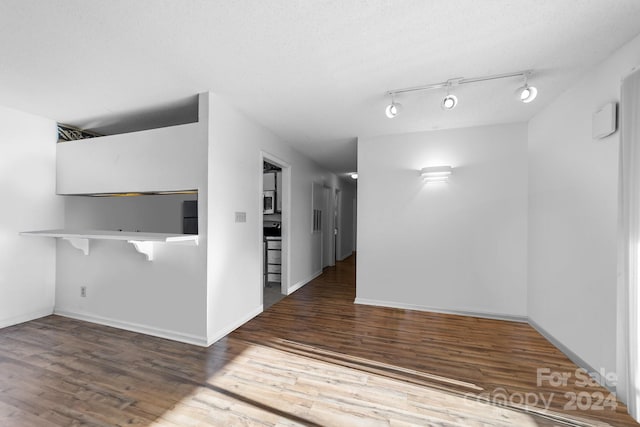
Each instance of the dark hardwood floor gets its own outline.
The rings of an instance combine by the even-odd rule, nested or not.
[[[55,316],[51,316],[0,330],[0,426],[229,426],[233,425],[386,426],[432,425],[437,426],[637,426],[620,403],[612,410],[607,390],[595,385],[580,386],[576,373],[577,367],[527,324],[355,305],[355,261],[352,256],[228,336],[207,349]],[[548,368],[550,377],[538,378],[538,369]],[[555,386],[553,381],[567,374],[566,384]]]

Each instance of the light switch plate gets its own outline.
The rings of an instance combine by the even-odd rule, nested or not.
[[[235,222],[238,223],[246,223],[246,212],[235,212]]]

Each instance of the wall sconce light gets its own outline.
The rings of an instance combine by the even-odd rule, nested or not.
[[[452,167],[447,165],[445,166],[439,166],[425,167],[421,169],[420,174],[424,179],[427,183],[432,182],[447,182],[449,178],[452,173]]]
[[[357,180],[358,178],[358,173],[354,173],[356,172],[352,173],[351,172],[350,176],[353,180]]]

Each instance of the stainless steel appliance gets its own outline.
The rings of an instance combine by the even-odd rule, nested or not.
[[[264,191],[263,194],[263,213],[266,214],[274,214],[275,212],[276,204],[275,195],[275,191]]]

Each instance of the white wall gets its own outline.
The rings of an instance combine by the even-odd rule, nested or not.
[[[65,241],[58,241],[57,248],[56,302],[55,312],[59,314],[201,345],[207,345],[206,323],[207,183],[208,116],[204,115],[198,123],[58,144],[57,156],[58,192],[66,194],[99,193],[199,189],[199,246],[156,244],[153,261],[148,261],[129,244],[122,241],[92,240],[88,257]],[[149,196],[129,198],[94,199],[87,197],[68,196],[66,200],[65,228],[74,229],[86,227],[92,228],[174,232],[179,230],[161,230],[155,228],[178,225],[181,219],[179,204],[167,209],[164,213],[152,212],[160,198],[174,196]],[[166,217],[169,210],[176,216],[174,225],[170,225]],[[87,297],[81,297],[80,289],[84,285],[87,289]],[[206,111],[208,98],[201,97],[200,101]],[[133,217],[125,218],[123,208]],[[145,214],[150,218],[139,218]]]
[[[610,372],[616,372],[616,253],[619,132],[602,140],[591,140],[591,114],[606,103],[619,100],[620,78],[640,63],[640,37],[637,37],[587,74],[529,122],[529,246],[528,253],[529,275],[528,311],[531,321],[596,370],[602,368]]]
[[[55,240],[18,236],[19,231],[35,230],[61,227],[63,220],[63,201],[55,195],[55,154],[57,131],[55,122],[6,108],[0,107],[0,198],[2,202],[0,213],[0,327],[6,326],[51,314],[54,306],[55,272]]]
[[[283,231],[283,239],[289,239],[288,261],[289,269],[288,288],[290,292],[305,284],[318,273],[312,263],[319,255],[313,245],[311,231],[311,191],[313,182],[322,182],[335,189],[338,185],[337,178],[281,141],[272,133],[248,118],[214,94],[210,94],[209,193],[210,206],[209,213],[208,294],[208,334],[210,342],[216,340],[262,310],[262,278],[261,273],[262,251],[262,221],[261,192],[262,172],[261,153],[266,153],[291,165],[291,188],[289,204],[291,226]],[[247,212],[247,223],[234,223],[234,212]]]
[[[357,302],[380,305],[504,317],[526,317],[526,247],[527,229],[526,124],[505,125],[394,135],[358,140],[358,215]],[[448,164],[455,167],[449,184],[425,184],[419,173],[421,167]]]
[[[61,143],[57,145],[57,194],[77,194],[183,190],[198,189],[191,186],[204,182],[206,174],[206,146],[203,142],[206,138],[206,127],[203,122],[143,131]]]

